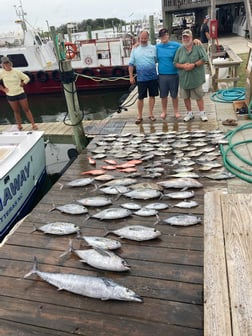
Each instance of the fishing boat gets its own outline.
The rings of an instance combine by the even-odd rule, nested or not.
[[[44,181],[46,176],[46,170],[45,149],[43,132],[39,131],[27,132],[21,132],[16,131],[12,132],[4,132],[0,133],[0,164],[1,168],[0,173],[0,240],[1,242],[17,221],[24,217],[30,210],[37,192],[38,192]]]
[[[25,14],[22,9],[18,12],[19,20],[16,20],[21,23],[22,31],[18,34],[5,34],[0,37],[0,57],[5,56],[9,57],[14,67],[24,72],[30,77],[30,81],[26,87],[27,94],[41,94],[56,93],[62,91],[62,79],[66,77],[59,68],[59,54],[62,59],[70,60],[73,71],[73,76],[77,90],[93,90],[113,88],[129,88],[130,85],[128,73],[128,62],[134,39],[129,33],[126,33],[106,38],[88,39],[75,40],[71,42],[65,38],[57,38],[57,42],[52,40],[46,41],[42,39],[36,30],[27,29],[25,18]]]

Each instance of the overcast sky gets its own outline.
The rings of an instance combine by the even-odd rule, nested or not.
[[[45,30],[48,22],[49,26],[53,26],[57,27],[68,22],[80,22],[85,19],[106,18],[116,17],[123,20],[128,21],[136,19],[142,19],[145,15],[148,19],[149,15],[161,14],[161,0],[146,0],[142,1],[136,0],[37,0],[22,0],[23,10],[27,13],[26,18],[27,20],[33,27]],[[17,18],[15,7],[20,8],[20,0],[0,0],[1,9],[0,34],[12,31],[16,31],[20,29],[19,25],[14,22]]]

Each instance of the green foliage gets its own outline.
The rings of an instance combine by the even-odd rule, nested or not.
[[[243,61],[240,65],[238,69],[239,80],[237,84],[238,87],[246,87],[246,65],[248,57],[248,53],[244,53],[242,54],[238,54],[238,55]]]
[[[115,28],[116,31],[120,31],[120,27],[123,25],[126,25],[126,22],[117,18],[106,18],[108,19],[101,18],[97,18],[95,19],[86,19],[78,23],[77,22],[78,31],[83,32],[83,31],[87,31],[89,29],[86,27],[90,26],[92,31],[93,30],[98,30],[110,28]],[[67,34],[67,23],[56,28],[57,33]]]

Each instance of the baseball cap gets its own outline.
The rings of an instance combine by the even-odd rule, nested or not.
[[[188,36],[192,36],[192,31],[189,29],[184,30],[182,33],[182,37],[184,35]]]
[[[206,14],[205,19],[210,19],[210,17],[211,16],[207,15]]]
[[[158,38],[159,37],[161,37],[167,34],[168,34],[168,30],[165,28],[163,28],[159,30]]]
[[[1,64],[8,63],[13,63],[11,61],[7,56],[3,56],[1,59]]]

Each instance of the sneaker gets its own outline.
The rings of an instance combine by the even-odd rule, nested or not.
[[[205,122],[209,120],[208,119],[205,113],[206,112],[200,112],[200,117],[201,121]]]
[[[190,121],[190,120],[194,119],[193,113],[191,112],[187,113],[187,114],[184,118],[183,120],[186,122]]]

